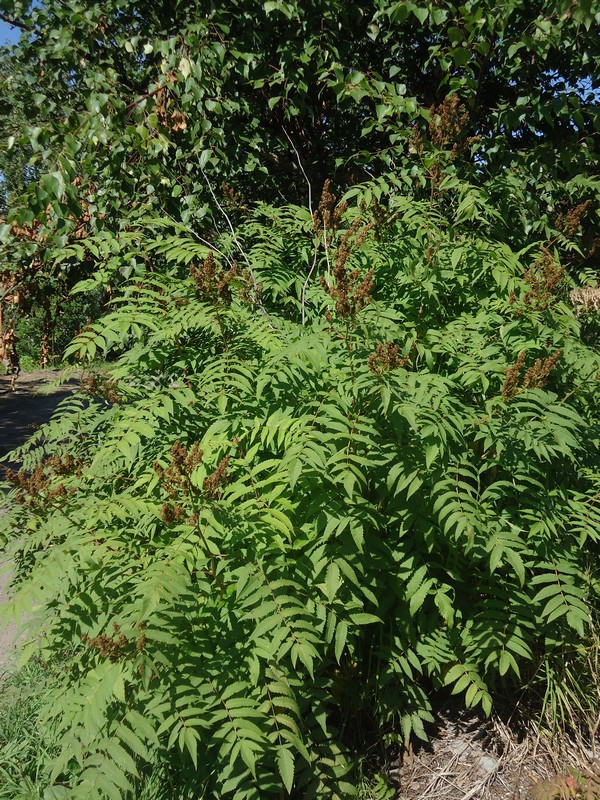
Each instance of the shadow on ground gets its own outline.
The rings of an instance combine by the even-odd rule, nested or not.
[[[78,381],[74,379],[56,388],[52,388],[51,384],[58,379],[59,373],[52,371],[38,371],[21,376],[16,384],[15,391],[11,390],[9,377],[0,375],[0,459],[15,448],[24,443],[37,427],[49,420],[60,402],[76,388]]]

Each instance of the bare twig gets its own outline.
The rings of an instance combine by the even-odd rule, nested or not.
[[[318,253],[316,243],[315,246],[313,261],[306,278],[303,284],[301,292],[301,323],[303,327],[305,324],[305,317],[306,295],[306,291],[311,278],[317,264],[317,257]]]
[[[201,236],[189,226],[177,221],[166,209],[162,208],[163,213],[173,221],[175,225],[180,226],[187,232],[194,236],[197,240],[225,259],[229,267],[233,267],[233,263],[226,253],[222,251],[215,245]]]
[[[287,131],[282,127],[283,132],[290,144],[295,153],[298,164],[301,171],[305,179],[308,189],[308,205],[311,216],[311,218],[313,213],[312,204],[312,189],[310,181],[303,165],[298,151],[293,141]]]
[[[209,180],[203,168],[200,165],[200,169],[215,203],[225,219],[229,228],[235,244],[246,263],[247,269],[252,281],[254,292],[254,297],[253,301],[256,305],[266,317],[270,326],[275,329],[281,334],[282,332],[281,328],[274,322],[258,296],[258,283],[249,259],[237,236],[232,222],[229,216],[219,201]]]
[[[207,176],[202,167],[200,169],[215,203],[225,219],[229,228],[234,241],[237,247],[245,261],[253,284],[253,287],[256,291],[257,285],[257,281],[249,260],[247,255],[237,237],[235,231],[232,221],[219,201]]]
[[[283,132],[294,151],[299,167],[303,175],[307,185],[308,195],[308,207],[311,218],[313,218],[312,195],[312,187],[309,179],[301,160],[300,155],[293,141],[287,131],[282,127]],[[317,247],[318,243],[315,239],[315,247],[313,261],[302,287],[301,294],[301,325],[305,326],[306,293],[309,283],[317,264],[317,258],[318,252]],[[324,228],[324,239],[329,275],[329,261],[327,253],[327,243],[326,232]]]
[[[141,103],[145,100],[150,98],[166,87],[162,85],[159,85],[154,89],[142,95],[138,98],[127,105],[125,109],[126,111],[130,110]]]

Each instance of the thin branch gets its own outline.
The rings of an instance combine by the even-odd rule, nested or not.
[[[301,294],[301,325],[305,326],[306,306],[306,293],[310,280],[317,265],[318,243],[315,239],[315,249],[313,261],[302,287]],[[311,218],[313,218],[312,195],[312,187],[309,179],[301,160],[300,155],[293,141],[287,131],[282,127],[283,132],[295,153],[298,164],[307,184],[308,192],[308,205]],[[325,245],[329,274],[329,260],[327,254],[327,241],[325,232]]]
[[[200,169],[215,203],[225,219],[232,235],[234,241],[242,256],[246,262],[247,267],[253,283],[253,287],[256,291],[257,285],[257,281],[249,260],[236,235],[234,227],[230,218],[220,202],[219,201],[207,176],[202,167]]]
[[[31,32],[36,29],[32,26],[27,24],[13,18],[2,12],[0,12],[0,20],[14,27],[18,28],[22,30]]]
[[[229,267],[232,267],[233,263],[226,254],[215,245],[201,236],[188,225],[177,221],[163,206],[162,208],[163,213],[173,221],[176,226],[182,227],[185,231],[189,233],[210,249],[225,259]]]
[[[312,202],[312,189],[310,181],[303,165],[298,151],[293,141],[283,126],[282,128],[283,132],[290,144],[295,153],[298,164],[301,171],[305,179],[308,189],[308,206],[312,218],[313,213]]]
[[[133,101],[126,106],[125,110],[128,111],[141,103],[146,100],[157,94],[161,89],[165,88],[162,84],[154,89],[144,94],[134,101]]]
[[[281,329],[273,320],[264,306],[258,295],[258,284],[249,259],[238,239],[232,221],[219,201],[207,176],[203,168],[200,165],[200,169],[215,203],[225,219],[230,230],[235,244],[239,250],[246,263],[253,284],[254,292],[254,302],[267,319],[269,325],[281,334],[283,333]]]
[[[306,295],[306,291],[311,278],[317,264],[317,258],[318,252],[317,247],[317,243],[315,243],[315,249],[314,254],[313,261],[306,278],[303,284],[301,292],[301,323],[303,327],[305,325]]]

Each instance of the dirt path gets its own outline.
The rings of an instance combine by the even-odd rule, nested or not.
[[[18,634],[17,625],[12,621],[6,625],[0,625],[0,679],[12,669],[13,662],[14,645],[17,639]],[[2,606],[8,601],[9,597],[7,587],[10,580],[10,569],[2,565],[2,571],[0,574],[0,606]]]
[[[21,375],[17,382],[15,391],[11,391],[10,380],[7,376],[0,376],[0,459],[26,440],[37,426],[49,420],[60,401],[66,397],[78,383],[74,380],[53,390],[50,385],[59,378],[61,372],[50,370],[40,370]],[[18,633],[16,624],[12,623],[7,626],[0,625],[0,676],[11,668],[15,641]],[[10,565],[0,559],[0,607],[8,600],[7,587],[10,581]],[[0,465],[1,470],[7,465]]]
[[[37,426],[49,420],[59,402],[67,396],[77,384],[76,378],[56,389],[51,389],[51,384],[58,379],[61,373],[53,370],[41,370],[21,375],[13,392],[10,388],[10,379],[6,376],[0,376],[0,459],[13,449],[23,443]]]

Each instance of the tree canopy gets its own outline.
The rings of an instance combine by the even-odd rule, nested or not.
[[[21,300],[25,308],[46,303],[49,291],[64,295],[78,279],[93,272],[96,257],[81,246],[55,264],[60,250],[102,229],[111,240],[140,209],[151,207],[201,232],[214,228],[213,213],[220,202],[235,216],[253,201],[302,202],[317,198],[326,179],[339,190],[393,171],[414,197],[427,197],[440,175],[440,149],[450,150],[442,168],[487,189],[504,219],[503,239],[522,247],[533,233],[549,232],[571,209],[598,194],[598,17],[590,1],[483,3],[415,2],[231,2],[217,6],[194,2],[19,2],[2,0],[3,16],[22,29],[20,45],[5,52],[6,74],[2,105],[4,206],[9,206],[4,227],[3,283],[22,283]],[[598,235],[597,216],[584,214],[578,236],[586,246],[575,262],[584,270]],[[106,285],[132,273],[136,259],[123,265],[116,257],[102,279]]]
[[[597,175],[599,46],[592,0],[483,3],[345,2],[229,2],[218,6],[195,2],[21,3],[4,1],[1,8],[25,30],[14,56],[20,77],[4,101],[31,120],[32,130],[22,132],[22,144],[32,148],[42,183],[15,213],[21,225],[37,217],[57,235],[69,235],[90,203],[91,228],[113,225],[142,202],[150,202],[182,221],[198,223],[215,206],[208,180],[221,199],[223,183],[247,200],[306,201],[306,177],[316,197],[327,178],[341,189],[392,170],[427,193],[432,154],[429,148],[445,138],[454,146],[453,169],[476,184],[488,183],[511,209],[510,235],[523,238],[585,192],[581,179]],[[440,115],[444,118],[433,142],[428,134],[429,122]],[[460,104],[453,110],[443,103],[454,95]],[[55,211],[47,221],[48,205]]]

